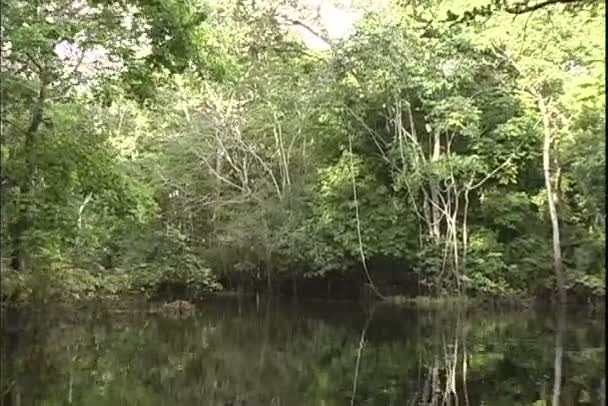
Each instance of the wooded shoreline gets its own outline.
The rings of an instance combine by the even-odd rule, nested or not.
[[[4,3],[1,24],[0,251],[1,300],[27,302],[140,292],[143,296],[193,300],[222,290],[369,301],[395,297],[487,297],[583,303],[604,299],[606,294],[605,1],[593,0],[531,2],[500,1],[480,4],[457,0],[325,2],[323,8],[307,1],[107,0],[56,0],[45,2],[17,0]]]

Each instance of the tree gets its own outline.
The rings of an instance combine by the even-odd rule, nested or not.
[[[196,296],[220,287],[299,292],[307,286],[325,286],[330,296],[335,282],[355,296],[365,283],[375,285],[379,297],[391,294],[450,294],[528,296],[549,291],[585,298],[605,293],[605,156],[596,145],[605,143],[603,55],[597,33],[603,31],[603,4],[589,1],[569,14],[555,14],[580,2],[495,3],[476,11],[489,19],[451,25],[436,18],[451,9],[455,22],[472,6],[468,3],[432,1],[388,4],[362,16],[352,33],[321,49],[307,49],[286,21],[309,22],[303,7],[287,7],[282,1],[254,2],[107,1],[83,2],[63,0],[46,4],[11,2],[2,17],[2,136],[1,141],[2,247],[16,271],[1,274],[24,295],[30,282],[71,294],[141,290],[148,295]]]

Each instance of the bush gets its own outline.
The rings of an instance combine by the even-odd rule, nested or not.
[[[192,254],[187,254],[180,258],[169,258],[161,263],[147,264],[143,264],[134,271],[131,288],[135,290],[144,291],[152,296],[164,296],[193,298],[197,298],[205,293],[215,291],[222,290],[221,286],[210,269],[204,265],[201,259]]]

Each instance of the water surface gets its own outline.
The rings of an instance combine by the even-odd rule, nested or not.
[[[81,406],[124,405],[246,405],[250,406],[345,405],[529,405],[552,405],[555,399],[561,405],[603,405],[605,386],[605,336],[604,319],[571,312],[565,317],[552,313],[449,308],[389,307],[363,308],[356,304],[323,302],[298,304],[275,300],[264,303],[236,300],[215,300],[200,306],[194,317],[181,321],[140,312],[116,314],[95,310],[73,312],[48,308],[34,314],[8,314],[2,330],[2,405],[77,405]]]

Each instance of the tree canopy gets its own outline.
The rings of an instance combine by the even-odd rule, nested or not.
[[[142,291],[147,294],[198,295],[213,290],[238,288],[294,292],[317,281],[365,282],[380,296],[392,294],[466,294],[528,297],[554,291],[562,275],[564,287],[580,299],[605,295],[605,3],[598,1],[483,2],[437,1],[354,2],[350,9],[336,1],[317,7],[312,2],[293,5],[288,1],[66,0],[34,2],[16,0],[2,3],[1,142],[2,199],[1,236],[3,296],[17,300],[33,296],[77,296]],[[311,48],[302,38],[313,33],[325,41],[325,47]],[[553,271],[557,248],[561,270]],[[340,27],[325,24],[328,20],[342,22]]]

